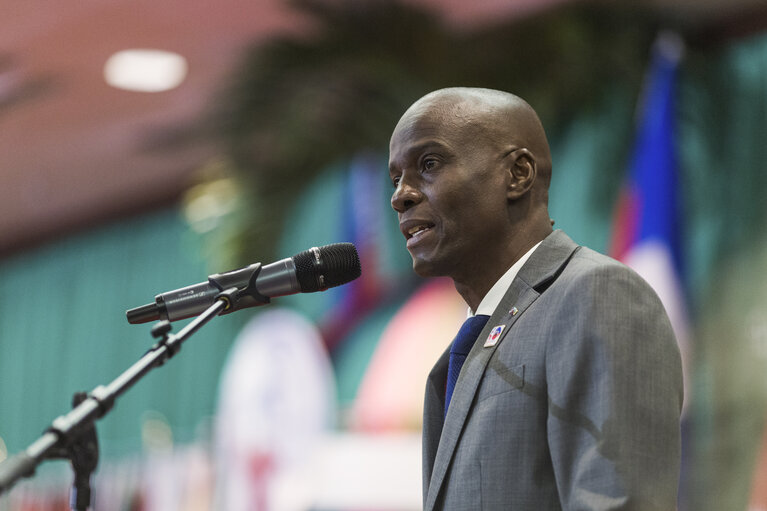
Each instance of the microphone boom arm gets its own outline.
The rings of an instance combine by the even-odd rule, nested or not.
[[[81,457],[88,454],[79,453],[82,435],[95,433],[94,423],[110,411],[116,399],[136,383],[152,369],[162,365],[179,351],[183,342],[208,322],[228,309],[235,310],[240,300],[259,300],[252,295],[248,287],[241,289],[234,287],[223,290],[206,310],[185,326],[176,334],[170,334],[171,326],[167,320],[159,321],[152,329],[152,335],[159,339],[140,359],[106,386],[102,385],[96,387],[76,406],[70,412],[55,419],[45,433],[23,451],[0,463],[0,495],[11,488],[19,479],[33,476],[37,466],[46,459],[61,457],[61,451],[68,450]],[[72,501],[72,509],[79,509]]]

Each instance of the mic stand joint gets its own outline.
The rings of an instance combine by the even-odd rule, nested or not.
[[[151,330],[152,337],[159,340],[146,352],[148,353],[165,347],[164,357],[159,360],[157,364],[158,367],[163,365],[166,361],[174,356],[180,349],[180,343],[169,343],[169,336],[172,329],[172,326],[170,322],[166,320],[161,320],[154,324]]]
[[[89,422],[79,428],[74,428],[67,434],[67,428],[59,429],[55,423],[47,430],[57,435],[62,440],[46,454],[46,458],[53,459],[66,459],[70,461],[74,474],[73,482],[70,493],[70,509],[78,511],[86,511],[91,503],[91,476],[98,464],[99,458],[99,447],[96,429],[94,422]],[[84,392],[78,392],[73,395],[72,407],[75,408],[86,400],[89,396]]]

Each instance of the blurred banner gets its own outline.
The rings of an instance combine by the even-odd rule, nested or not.
[[[319,331],[300,314],[286,309],[272,308],[252,319],[238,336],[222,373],[215,431],[216,491],[214,508],[232,511],[301,510],[311,508],[315,475],[311,472],[309,464],[322,436],[330,430],[336,416],[335,393],[331,365]]]

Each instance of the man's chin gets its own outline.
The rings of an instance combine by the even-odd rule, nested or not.
[[[413,262],[413,270],[418,276],[426,278],[429,277],[439,277],[445,275],[444,271],[441,271],[439,265],[430,260],[417,257],[411,255]]]

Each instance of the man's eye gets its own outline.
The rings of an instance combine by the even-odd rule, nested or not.
[[[438,164],[437,160],[433,158],[428,158],[423,161],[423,169],[426,170],[431,170],[435,168]]]

